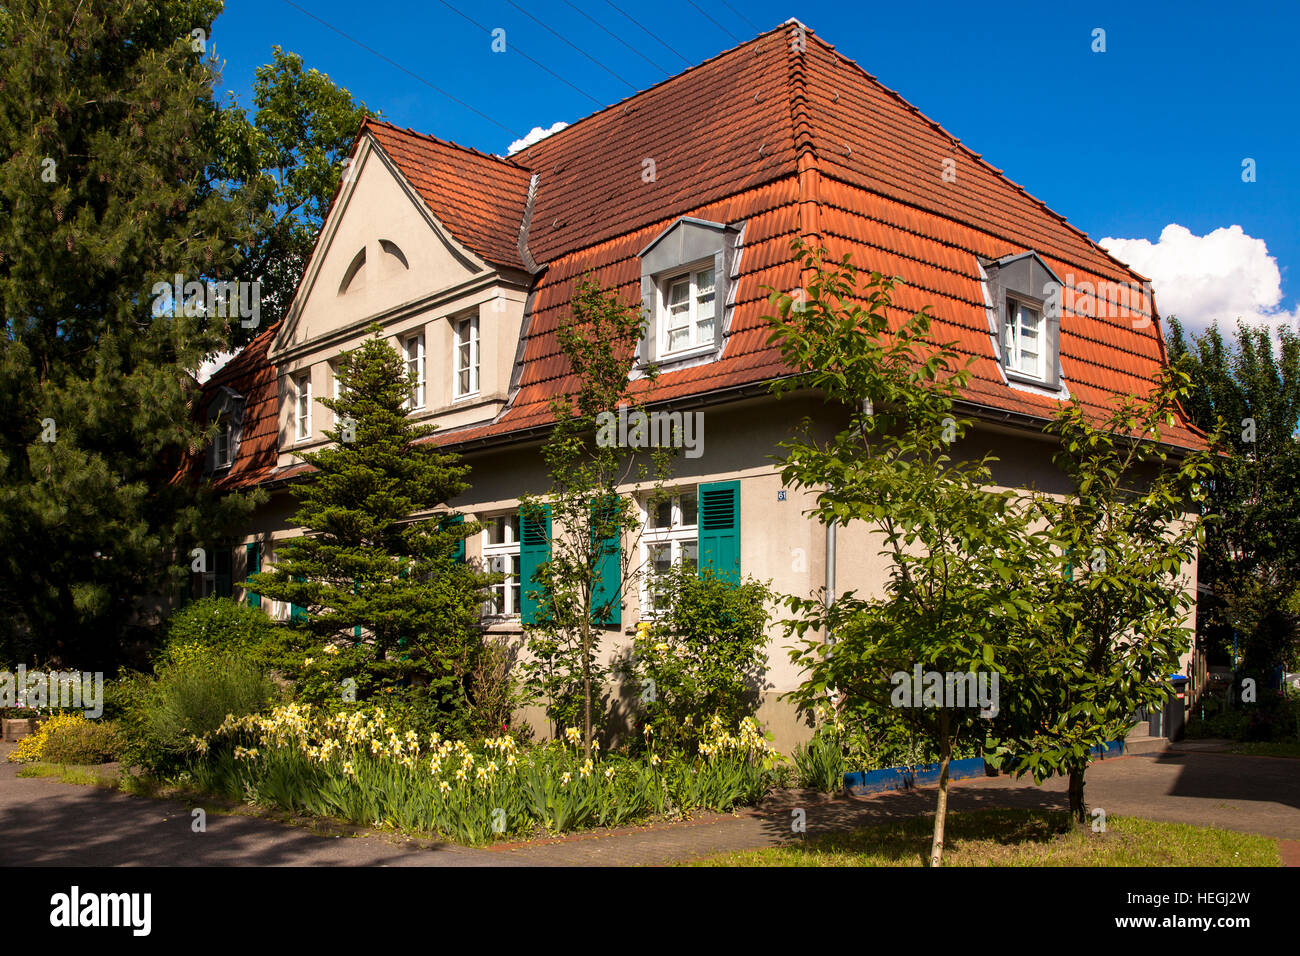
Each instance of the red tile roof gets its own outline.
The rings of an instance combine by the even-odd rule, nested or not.
[[[1053,398],[1009,387],[999,374],[988,328],[977,257],[992,259],[1032,249],[1067,283],[1145,281],[808,30],[805,50],[797,50],[785,25],[582,120],[503,160],[369,120],[367,130],[455,235],[490,262],[520,267],[517,239],[532,175],[538,177],[526,236],[528,252],[544,267],[533,290],[514,395],[507,409],[491,423],[438,433],[436,441],[456,444],[513,433],[550,423],[549,399],[575,386],[554,335],[577,279],[589,272],[630,303],[640,299],[639,251],[681,215],[745,225],[736,294],[724,348],[718,361],[661,374],[653,396],[659,401],[762,383],[789,372],[768,342],[766,287],[791,290],[801,283],[789,244],[799,234],[823,242],[835,258],[850,251],[857,266],[903,277],[894,301],[898,320],[928,304],[936,318],[934,339],[953,342],[975,361],[967,399],[995,411],[1049,420],[1059,406]],[[1158,318],[1147,298],[1144,310],[1101,319],[1065,312],[1061,320],[1061,364],[1069,393],[1100,411],[1121,394],[1145,394],[1165,359]],[[1181,420],[1164,437],[1185,447],[1203,447],[1203,436]],[[944,181],[945,160],[951,160],[956,180]]]

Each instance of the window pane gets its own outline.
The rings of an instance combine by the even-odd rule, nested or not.
[[[698,521],[697,513],[698,509],[698,500],[696,495],[694,491],[682,494],[680,498],[681,518],[681,526],[688,527],[696,525]]]
[[[656,529],[667,529],[671,527],[672,511],[671,499],[654,503],[649,519],[650,527]]]
[[[651,544],[649,549],[652,572],[657,575],[668,571],[671,567],[671,543],[667,542]]]
[[[670,311],[675,311],[679,308],[687,308],[689,296],[689,281],[686,277],[669,284],[668,303]]]
[[[467,394],[471,391],[470,382],[471,377],[468,368],[460,372],[458,380],[459,394]]]
[[[683,566],[689,569],[693,569],[697,567],[698,563],[698,541],[690,541],[681,543],[681,559]]]
[[[687,327],[670,331],[669,335],[668,348],[670,352],[685,348],[689,346],[689,337],[690,331]]]

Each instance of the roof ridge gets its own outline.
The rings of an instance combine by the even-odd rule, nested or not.
[[[545,143],[552,143],[563,137],[582,123],[604,114],[621,106],[625,107],[630,101],[668,84],[681,79],[725,57],[729,56],[782,30],[789,24],[788,20],[774,27],[738,44],[690,66],[678,73],[672,74],[659,81],[594,112],[581,117],[561,130],[555,132],[515,152],[512,156],[520,156]]]
[[[399,134],[411,136],[484,158],[508,165],[524,173],[531,171],[514,161],[513,158],[484,152],[476,148],[464,145],[407,127],[399,127],[389,122],[368,117],[363,120],[362,129],[369,125],[383,126]]]
[[[1039,207],[1056,220],[1126,272],[1137,275],[1129,266],[1111,254],[1081,230],[1009,177],[1004,170],[997,168],[951,133],[938,122],[927,115],[895,90],[885,84],[854,60],[838,51],[834,45],[818,36],[814,36],[815,40],[837,59],[843,61],[856,70],[871,83],[938,132],[949,139],[955,147],[999,177],[1023,197]]]

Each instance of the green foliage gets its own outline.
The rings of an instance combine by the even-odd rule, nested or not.
[[[44,762],[60,764],[94,764],[110,762],[116,759],[122,744],[115,724],[109,721],[91,720],[79,714],[59,713],[44,719],[35,732],[22,738],[8,756],[7,761],[17,763]]]
[[[991,764],[1029,773],[1038,781],[1055,774],[1069,774],[1071,807],[1078,822],[1085,822],[1084,775],[1096,747],[1125,734],[1138,707],[1159,708],[1172,690],[1166,676],[1175,673],[1192,637],[1185,621],[1194,602],[1185,571],[1195,560],[1204,527],[1189,513],[1201,499],[1211,463],[1205,454],[1177,454],[1161,441],[1162,427],[1172,423],[1187,380],[1182,373],[1169,369],[1147,398],[1124,398],[1101,420],[1076,401],[1064,407],[1048,430],[1061,440],[1055,460],[1070,483],[1066,495],[1037,497],[1035,504],[1052,546],[1040,560],[1037,604],[1046,610],[1036,639],[1009,658],[1008,682],[1016,688],[998,718],[999,745],[987,758]]]
[[[302,57],[274,46],[272,62],[257,68],[253,88],[254,112],[250,118],[233,98],[219,114],[217,178],[239,193],[251,216],[251,235],[240,244],[241,270],[261,278],[261,326],[244,331],[250,337],[283,319],[345,169],[344,160],[366,116],[379,116],[316,69],[305,69]]]
[[[640,690],[641,718],[651,728],[655,741],[671,748],[693,752],[713,715],[718,715],[729,726],[754,713],[765,678],[769,589],[752,577],[737,585],[714,575],[708,568],[698,575],[693,566],[681,565],[654,580],[653,586],[666,610],[648,626],[639,627],[625,671],[634,688]]]
[[[625,305],[587,275],[576,286],[570,316],[560,324],[556,335],[578,389],[551,401],[556,424],[541,450],[552,482],[549,494],[523,496],[520,509],[525,521],[544,528],[550,518],[549,560],[541,564],[533,581],[521,581],[522,590],[540,604],[535,621],[525,621],[530,658],[521,665],[525,688],[533,699],[543,702],[556,728],[576,723],[583,728],[585,753],[591,754],[596,709],[604,711],[600,690],[607,674],[600,652],[600,640],[621,609],[624,597],[639,578],[631,557],[639,549],[623,545],[641,530],[635,502],[621,492],[629,481],[649,484],[660,495],[671,457],[670,449],[655,449],[648,457],[612,442],[598,440],[603,415],[616,414],[622,404],[632,416],[645,400],[649,389],[632,390],[628,378],[647,323],[638,306]],[[603,592],[600,585],[616,567],[619,585]]]
[[[198,656],[210,655],[214,651],[235,651],[265,665],[273,655],[282,628],[260,609],[229,598],[209,597],[192,602],[173,614],[167,621],[165,643],[159,658],[161,663],[176,663]]]
[[[471,718],[470,682],[481,650],[480,611],[490,579],[456,557],[459,542],[480,530],[479,524],[410,519],[439,507],[466,490],[467,467],[428,440],[434,427],[412,423],[404,407],[410,386],[404,362],[374,326],[374,337],[340,357],[341,398],[319,400],[335,414],[335,427],[325,433],[334,444],[301,457],[316,470],[293,489],[300,507],[292,522],[307,532],[278,546],[273,568],[253,576],[249,585],[257,593],[305,608],[304,618],[290,624],[290,647],[304,664],[298,690],[305,701],[341,699],[343,679],[355,679],[358,702],[404,687],[444,715],[447,731],[462,729]],[[310,671],[307,659],[329,663],[328,668]]]
[[[922,672],[1003,674],[1013,649],[1027,638],[1043,610],[1034,604],[1030,580],[1044,546],[1012,493],[992,491],[991,456],[958,460],[951,446],[962,440],[969,423],[955,415],[955,401],[969,374],[952,347],[931,342],[931,318],[924,308],[893,328],[889,317],[896,280],[874,271],[864,278],[847,256],[835,263],[796,239],[795,252],[806,281],[804,301],[774,290],[771,340],[797,374],[776,384],[779,394],[808,388],[822,393],[844,417],[846,425],[823,443],[806,421],[799,436],[782,444],[782,484],[815,493],[812,513],[823,525],[860,523],[879,536],[890,568],[882,597],[862,598],[850,591],[833,599],[786,597],[793,616],[786,626],[799,640],[791,655],[806,677],[790,696],[806,712],[823,705],[834,689],[849,710],[890,707],[893,674]],[[932,742],[945,764],[961,742],[981,739],[988,726],[977,707],[940,706],[899,708],[896,713]],[[935,861],[941,852],[947,776],[942,777],[935,829]]]
[[[211,187],[214,64],[192,50],[191,30],[210,31],[222,5],[216,0],[19,0],[6,3],[0,28],[0,137],[6,152],[0,171],[0,540],[0,646],[6,656],[92,670],[112,670],[132,641],[137,597],[168,594],[180,574],[170,563],[181,541],[222,534],[246,515],[251,502],[238,495],[215,496],[172,479],[189,450],[206,443],[206,427],[190,413],[198,388],[191,371],[230,341],[228,319],[154,313],[154,286],[181,274],[186,280],[256,278],[236,272],[243,214],[239,198]]]
[[[159,667],[156,677],[140,675],[128,679],[120,690],[126,700],[126,713],[120,725],[125,738],[124,759],[154,773],[167,775],[176,771],[192,748],[191,739],[214,732],[229,715],[239,716],[258,713],[275,701],[280,692],[255,663],[234,652],[215,652]]]
[[[1183,404],[1193,421],[1207,432],[1218,432],[1217,463],[1202,510],[1218,518],[1207,527],[1198,567],[1198,583],[1205,591],[1198,606],[1197,627],[1200,641],[1216,658],[1267,685],[1276,667],[1300,662],[1296,606],[1300,580],[1300,450],[1295,437],[1300,421],[1300,338],[1292,329],[1278,328],[1276,349],[1269,330],[1238,324],[1234,344],[1226,344],[1216,324],[1189,343],[1180,324],[1172,318],[1168,335],[1169,354],[1191,377]]]
[[[83,720],[52,727],[46,736],[41,751],[40,760],[58,764],[80,765],[106,763],[117,760],[122,750],[122,742],[115,723],[99,720]]]
[[[386,712],[325,716],[295,705],[254,721],[232,722],[191,750],[187,777],[200,791],[238,800],[370,826],[394,826],[410,832],[441,835],[476,846],[540,827],[556,834],[595,826],[619,826],[655,815],[681,816],[700,809],[723,813],[761,800],[775,777],[773,759],[751,724],[743,725],[738,737],[721,731],[706,757],[689,758],[679,753],[633,759],[620,755],[584,760],[576,731],[567,746],[556,742],[524,750],[510,737],[489,738],[474,745],[401,731]]]

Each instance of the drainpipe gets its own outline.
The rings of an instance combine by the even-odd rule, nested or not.
[[[836,594],[836,537],[837,525],[832,522],[826,527],[825,580],[825,599],[827,612],[829,611],[835,600]],[[828,645],[834,643],[834,638],[827,630],[826,641]]]

